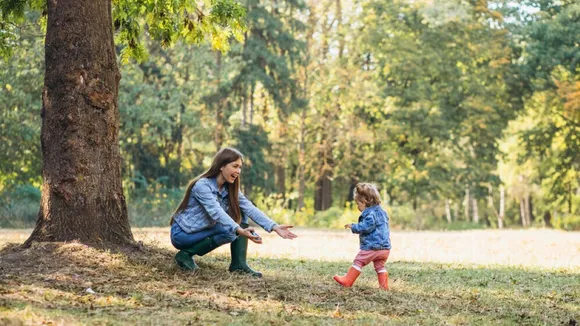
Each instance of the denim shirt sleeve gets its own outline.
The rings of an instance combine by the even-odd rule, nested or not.
[[[192,191],[192,195],[199,203],[204,209],[210,217],[210,218],[230,229],[235,235],[236,229],[240,226],[236,223],[235,223],[219,204],[216,198],[216,196],[212,191],[210,186],[205,181],[201,180],[194,185]]]
[[[240,208],[243,214],[247,216],[263,228],[268,232],[271,232],[273,228],[278,224],[272,220],[256,207],[239,191],[239,202]]]
[[[363,215],[362,219],[363,220],[358,223],[354,223],[351,225],[351,229],[353,233],[362,234],[366,234],[372,231],[376,228],[376,223],[372,212],[368,212],[368,213]]]

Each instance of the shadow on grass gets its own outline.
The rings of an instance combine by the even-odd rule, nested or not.
[[[350,262],[325,262],[301,259],[296,260],[256,258],[250,260],[251,266],[265,273],[263,280],[228,273],[229,256],[209,254],[197,260],[202,270],[193,273],[183,272],[176,268],[173,259],[175,251],[153,246],[136,249],[108,250],[92,248],[79,243],[35,243],[28,250],[9,244],[0,253],[0,320],[35,324],[35,318],[60,320],[64,323],[133,323],[162,324],[189,323],[245,324],[316,323],[346,324],[354,321],[368,323],[413,324],[425,322],[431,324],[470,324],[493,323],[522,324],[567,324],[579,319],[580,310],[578,273],[564,270],[550,271],[503,268],[481,268],[446,264],[399,262],[389,264],[391,292],[379,291],[375,272],[368,266],[352,288],[341,288],[332,279],[333,274],[347,271]]]

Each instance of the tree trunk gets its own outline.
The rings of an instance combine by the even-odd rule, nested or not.
[[[568,183],[568,189],[569,187],[568,196],[568,202],[567,200],[568,208],[568,213],[571,214],[573,213],[572,206],[572,199],[573,195],[572,186],[572,182]]]
[[[479,223],[478,205],[477,200],[475,197],[472,199],[473,211],[473,222],[475,223]]]
[[[296,210],[300,211],[304,206],[305,189],[306,169],[305,164],[306,164],[305,141],[305,135],[306,131],[305,128],[306,108],[303,107],[301,117],[302,125],[301,123],[299,151],[298,155],[299,157],[298,175],[299,187],[298,192],[297,205]]]
[[[300,138],[299,142],[298,165],[298,180],[299,186],[298,191],[297,206],[295,210],[300,211],[304,206],[306,175],[306,152],[305,147],[306,139],[306,115],[309,105],[305,105],[302,109],[301,115]],[[311,6],[308,19],[308,23],[307,25],[309,28],[306,35],[306,57],[304,69],[303,94],[304,99],[309,99],[309,74],[310,54],[313,34],[316,24],[316,6]]]
[[[489,185],[488,190],[488,208],[492,210],[492,211],[496,217],[498,222],[498,228],[501,229],[503,228],[503,218],[502,214],[503,214],[502,208],[500,208],[500,213],[496,210],[493,198],[493,189],[491,185]],[[503,199],[503,187],[500,187],[500,197],[502,197],[502,199],[500,199],[500,205],[502,205]]]
[[[247,108],[248,104],[247,93],[244,87],[244,92],[242,96],[242,113],[241,128],[245,128],[246,124],[247,116]]]
[[[524,228],[528,226],[527,224],[526,213],[525,202],[523,198],[520,198],[520,214],[522,225]]]
[[[250,95],[250,99],[249,118],[249,124],[252,125],[253,123],[254,105],[254,98],[255,88],[255,84],[252,84],[251,87]]]
[[[38,220],[35,228],[25,245],[29,245],[33,241],[66,241],[77,240],[87,243],[105,243],[124,245],[134,243],[128,219],[126,204],[121,181],[121,159],[118,146],[119,116],[117,100],[119,81],[121,77],[117,65],[113,38],[110,0],[61,0],[47,2],[48,15],[45,54],[46,65],[42,112],[41,143],[43,158],[43,187]]]
[[[223,111],[222,104],[223,106],[220,90],[221,81],[222,55],[220,51],[216,52],[217,79],[216,84],[217,82],[216,92],[220,93],[218,96],[218,100],[216,104],[216,127],[214,136],[214,140],[217,150],[220,150],[222,145],[223,139],[222,135],[223,131]]]
[[[449,224],[452,223],[452,219],[450,205],[450,200],[448,199],[446,200],[445,201],[445,211],[446,213],[447,221]]]
[[[324,143],[320,154],[322,162],[322,166],[320,168],[319,176],[316,182],[315,201],[315,210],[322,211],[329,209],[332,204],[332,188],[333,166],[334,164],[331,143],[330,139],[335,138],[332,132],[323,136],[328,138]]]
[[[464,217],[466,221],[469,221],[469,210],[470,196],[469,187],[467,184],[465,187],[465,192],[464,211]]]
[[[350,183],[347,195],[346,203],[344,204],[351,203],[354,201],[354,191],[356,187],[356,186],[359,182],[359,181],[358,177],[354,176],[352,176],[350,180]]]
[[[330,171],[325,170],[322,176],[318,179],[316,183],[315,198],[315,210],[319,211],[323,211],[329,209],[332,203],[332,190],[330,176]]]
[[[554,227],[553,226],[551,221],[552,217],[549,211],[547,209],[544,213],[543,217],[544,221],[546,227],[550,228]]]
[[[345,39],[344,34],[342,30],[342,9],[341,0],[336,0],[336,10],[337,28],[339,41],[339,45],[338,52],[339,59],[342,59],[343,57],[345,46]]]
[[[500,186],[500,204],[498,222],[498,226],[501,230],[502,229],[504,225],[505,207],[505,188],[502,186]]]
[[[531,215],[531,196],[527,193],[524,198],[525,208],[525,213],[526,220],[528,227],[531,226],[531,220],[532,222]]]
[[[280,164],[276,165],[275,169],[276,173],[276,189],[277,193],[281,195],[284,200],[285,198],[285,190],[286,177],[285,179],[286,173],[286,168],[284,165]],[[279,162],[283,162],[282,160]]]

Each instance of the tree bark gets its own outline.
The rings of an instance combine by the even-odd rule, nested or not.
[[[452,219],[450,205],[450,201],[451,200],[447,199],[445,201],[445,209],[447,221],[449,224],[452,223]]]
[[[479,219],[478,206],[477,200],[475,197],[472,199],[473,211],[473,222],[475,223],[479,223]]]
[[[249,124],[252,125],[253,123],[254,105],[254,98],[255,88],[255,84],[252,84],[251,87],[250,95],[250,99],[249,118]]]
[[[504,225],[505,207],[505,188],[502,186],[500,186],[500,204],[498,222],[498,226],[501,230],[502,229]]]
[[[324,169],[322,176],[318,179],[316,183],[315,198],[315,210],[319,211],[323,211],[329,209],[332,204],[332,189],[331,185],[332,185],[330,178],[331,176],[330,171]]]
[[[286,166],[281,163],[277,165],[276,165],[275,169],[276,173],[276,189],[277,193],[281,195],[283,200],[284,198],[285,200],[285,194],[286,190],[285,186],[286,180]],[[281,162],[283,162],[282,159]]]
[[[469,212],[470,196],[469,187],[467,184],[465,187],[465,192],[464,211],[464,216],[465,220],[469,222]]]
[[[217,85],[216,90],[219,94],[217,103],[216,104],[216,127],[214,137],[214,141],[216,146],[216,150],[220,150],[222,145],[223,139],[223,126],[224,122],[223,111],[222,104],[223,106],[223,101],[221,97],[221,77],[222,59],[222,55],[220,51],[216,51],[216,65],[217,73],[216,71],[217,78],[217,82],[216,80]]]
[[[551,220],[552,220],[552,217],[549,211],[547,210],[544,212],[543,219],[546,227],[551,228],[553,227]]]
[[[525,198],[524,196],[525,212],[525,216],[528,228],[529,226],[530,228],[532,219],[531,218],[531,197],[529,193],[526,193]]]
[[[244,89],[241,101],[242,101],[242,113],[241,128],[245,128],[246,124],[247,116],[247,103],[248,105],[247,92],[245,88]]]
[[[489,209],[491,209],[495,216],[496,216],[498,224],[498,228],[501,229],[503,228],[503,215],[502,217],[503,212],[501,206],[500,209],[501,214],[496,210],[493,198],[493,189],[491,185],[489,185],[488,190],[489,188],[488,199],[488,205]],[[503,187],[500,187],[500,206],[502,205],[503,201],[504,192]]]
[[[306,108],[302,108],[301,119],[302,123],[300,128],[300,140],[298,158],[299,163],[298,170],[298,175],[299,187],[298,192],[297,205],[296,210],[300,211],[304,206],[305,189],[306,169],[305,164],[306,164],[305,141],[305,135],[306,131],[305,128]]]
[[[77,240],[87,243],[109,243],[119,245],[134,243],[128,219],[126,204],[121,181],[121,159],[118,146],[119,116],[117,99],[120,76],[117,64],[113,38],[110,0],[60,0],[47,2],[48,15],[45,54],[46,69],[43,96],[41,139],[43,158],[43,181],[41,203],[36,227],[24,245],[28,246],[32,241],[66,241]]]
[[[520,198],[520,214],[522,225],[524,228],[528,226],[527,224],[526,213],[525,202],[523,198]]]

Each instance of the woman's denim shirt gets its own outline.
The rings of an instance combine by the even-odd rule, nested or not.
[[[360,244],[360,250],[378,250],[391,249],[389,219],[387,214],[380,205],[376,205],[366,208],[362,213],[357,224],[351,224],[353,234],[354,233],[359,234]]]
[[[194,185],[186,208],[174,216],[174,219],[185,232],[192,233],[215,226],[217,222],[221,224],[234,233],[239,226],[227,213],[229,209],[228,191],[226,186],[219,193],[216,178],[201,178]],[[277,224],[269,218],[257,208],[239,191],[239,204],[242,215],[242,223],[248,223],[248,217],[270,233]]]

